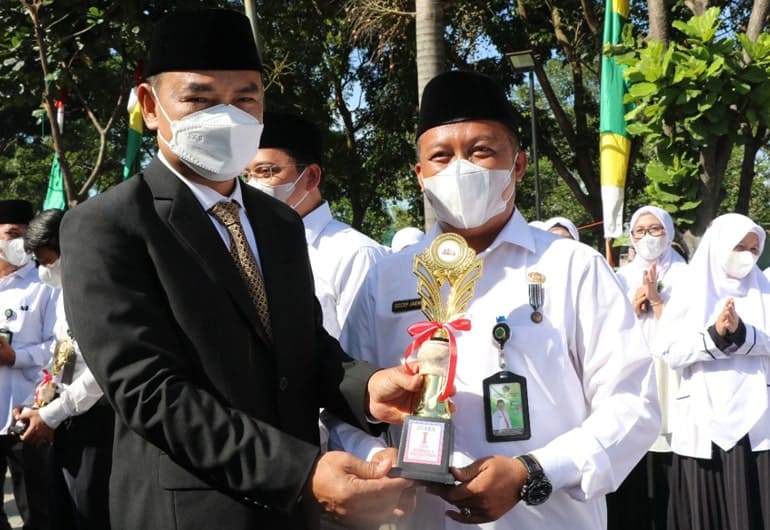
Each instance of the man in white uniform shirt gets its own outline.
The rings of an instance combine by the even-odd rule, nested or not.
[[[419,308],[416,276],[410,272],[415,254],[421,254],[442,231],[462,235],[483,261],[483,271],[467,310],[472,329],[456,332],[457,354],[452,470],[458,486],[433,485],[420,492],[411,528],[459,528],[497,521],[483,528],[507,529],[592,530],[606,528],[605,494],[614,490],[646,451],[658,432],[659,414],[650,353],[635,324],[635,317],[607,262],[589,246],[529,227],[514,205],[515,186],[524,176],[528,159],[519,144],[515,114],[500,84],[483,75],[456,71],[437,76],[425,87],[419,116],[417,177],[436,214],[438,223],[419,244],[379,261],[369,274],[352,308],[341,339],[349,350],[382,366],[398,364],[411,340],[406,328],[425,319]],[[484,399],[485,384],[506,372],[526,379],[526,399],[521,415],[529,415],[529,431],[514,440],[493,431],[494,400]],[[384,445],[380,439],[349,436],[345,445],[360,456],[368,456]],[[494,340],[492,328],[502,322],[510,328],[510,340]]]
[[[49,502],[46,463],[49,448],[37,448],[22,443],[18,437],[10,433],[9,429],[15,423],[12,414],[13,406],[32,403],[36,382],[40,379],[41,371],[49,362],[53,337],[57,291],[41,283],[34,264],[24,250],[22,237],[33,214],[31,203],[20,200],[0,200],[0,459],[7,459],[13,482],[14,496],[26,529],[49,529]]]
[[[337,339],[354,298],[368,271],[375,261],[387,253],[387,248],[342,222],[333,219],[328,202],[323,199],[320,189],[322,170],[322,136],[318,127],[302,117],[285,113],[265,111],[264,126],[257,155],[247,167],[246,174],[250,185],[288,204],[302,217],[314,279],[316,295],[322,307],[324,328]]]

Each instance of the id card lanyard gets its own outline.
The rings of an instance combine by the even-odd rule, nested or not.
[[[483,380],[483,402],[486,431],[486,438],[488,442],[503,442],[529,439],[531,437],[526,378],[508,371],[504,351],[505,344],[511,337],[511,331],[504,317],[500,316],[492,328],[492,338],[498,347],[498,364],[500,371]]]

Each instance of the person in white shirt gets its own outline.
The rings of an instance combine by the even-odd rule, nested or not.
[[[368,271],[377,260],[388,252],[387,248],[349,226],[333,218],[328,202],[323,199],[320,188],[322,173],[322,161],[323,149],[321,131],[315,124],[300,116],[286,113],[265,111],[264,126],[257,154],[247,167],[245,174],[248,184],[288,204],[302,217],[315,284],[315,290],[323,311],[325,329],[334,337],[338,338],[353,300]]]
[[[406,328],[424,320],[417,295],[417,277],[411,273],[414,257],[424,251],[439,234],[449,232],[462,235],[484,264],[466,313],[472,329],[455,333],[457,352],[452,471],[458,486],[432,486],[420,492],[410,528],[451,529],[484,524],[485,529],[597,530],[606,526],[605,494],[615,489],[647,450],[658,432],[659,414],[650,353],[635,322],[635,318],[611,269],[600,255],[588,246],[530,227],[515,207],[515,188],[526,172],[527,157],[519,145],[516,115],[502,87],[489,77],[474,73],[454,71],[437,76],[426,85],[419,112],[417,177],[436,214],[438,222],[419,244],[380,260],[369,274],[351,310],[341,339],[349,351],[382,366],[397,365],[412,340]],[[486,415],[494,412],[484,397],[484,382],[506,371],[526,378],[529,431],[522,439],[489,441],[485,433]],[[339,438],[361,457],[373,454],[386,443],[356,432],[344,432]],[[501,347],[491,330],[502,321],[510,328],[510,338]]]
[[[501,399],[497,401],[497,409],[493,415],[492,419],[493,423],[492,427],[494,431],[505,431],[511,429],[511,423],[505,410],[505,402]]]
[[[346,224],[334,219],[328,202],[323,199],[320,188],[322,173],[323,144],[321,131],[315,124],[301,116],[287,113],[264,111],[263,116],[263,129],[260,139],[260,147],[255,157],[249,162],[243,175],[249,185],[285,203],[296,211],[302,219],[314,281],[315,294],[321,306],[323,317],[323,326],[335,339],[339,337],[354,298],[368,271],[377,260],[387,253],[388,249]],[[337,424],[339,420],[326,410],[321,410],[319,420],[320,450],[337,449],[329,446],[329,426]],[[326,514],[322,514],[321,525],[324,530],[336,529],[339,525]],[[395,450],[381,455],[389,454],[395,462]]]
[[[39,408],[23,410],[20,406],[14,412],[16,419],[29,424],[21,438],[23,442],[36,446],[46,445],[53,439],[52,468],[56,474],[54,478],[54,503],[53,518],[64,527],[67,521],[72,521],[72,527],[81,530],[109,530],[108,494],[114,424],[114,414],[83,358],[75,339],[71,334],[64,310],[63,299],[60,295],[57,301],[51,364],[48,369],[49,374],[38,387],[37,395],[52,394],[56,396]],[[64,211],[49,208],[31,220],[24,238],[24,249],[38,261],[38,275],[42,282],[56,289],[61,289],[61,263],[59,243],[59,228]]]
[[[398,230],[393,236],[391,242],[391,252],[396,253],[407,247],[418,243],[425,235],[423,231],[418,228],[410,226],[408,226]]]
[[[638,323],[648,344],[652,343],[661,318],[665,318],[663,310],[674,288],[682,283],[687,272],[687,262],[672,246],[675,235],[673,219],[665,210],[648,204],[636,210],[633,214],[629,223],[630,241],[635,251],[633,260],[619,268],[616,273],[636,314]],[[673,424],[670,420],[670,410],[674,405],[679,383],[679,373],[669,368],[661,359],[655,358],[654,362],[661,412],[661,432],[646,457],[634,468],[618,491],[608,496],[608,525],[610,529],[626,530],[656,528],[665,528],[669,504],[672,461],[674,457],[670,446]]]
[[[48,364],[53,337],[57,291],[39,281],[35,267],[24,250],[22,237],[33,214],[31,203],[21,200],[0,200],[0,458],[7,459],[14,486],[14,495],[26,529],[49,529],[50,520],[49,505],[51,501],[48,492],[50,486],[47,481],[48,447],[37,448],[23,443],[14,433],[15,422],[12,412],[15,405],[32,404],[36,381],[40,378],[42,369]]]
[[[684,281],[675,287],[654,342],[653,353],[660,356],[671,368],[681,371],[681,383],[672,414],[673,431],[670,445],[676,454],[674,476],[680,480],[672,488],[669,528],[708,530],[770,529],[770,409],[768,402],[770,379],[770,283],[755,264],[765,245],[766,232],[749,218],[739,214],[726,214],[713,219],[691,260]]]

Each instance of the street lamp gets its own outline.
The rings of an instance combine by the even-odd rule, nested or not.
[[[535,113],[534,84],[534,80],[533,76],[536,65],[536,58],[532,50],[523,50],[525,51],[513,52],[506,54],[510,61],[515,72],[520,73],[528,73],[529,81],[530,110],[531,118],[532,154],[534,164],[535,188],[535,206],[536,220],[540,220],[541,216],[540,182],[537,143]]]

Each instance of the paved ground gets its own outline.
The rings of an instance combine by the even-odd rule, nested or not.
[[[3,502],[4,510],[7,515],[12,528],[22,528],[22,522],[13,499],[10,475],[8,474],[5,478],[3,490]]]

